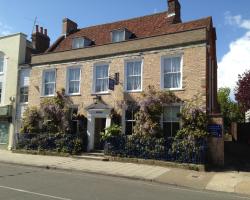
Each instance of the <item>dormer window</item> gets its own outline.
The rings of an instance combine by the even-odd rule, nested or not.
[[[131,32],[126,29],[120,29],[116,30],[113,30],[111,33],[111,38],[113,43],[118,42],[124,41],[129,39],[131,36],[132,35]]]
[[[73,38],[72,43],[72,48],[74,49],[83,48],[91,45],[91,40],[87,39],[89,38],[79,37],[75,37],[77,38]]]

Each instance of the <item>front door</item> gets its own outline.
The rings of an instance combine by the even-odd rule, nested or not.
[[[95,128],[94,143],[94,149],[97,150],[103,150],[104,148],[104,143],[105,142],[101,141],[101,137],[100,134],[102,131],[103,133],[106,126],[106,118],[95,118]]]
[[[1,148],[5,148],[8,143],[9,137],[9,123],[7,122],[0,122],[0,148],[3,147]]]

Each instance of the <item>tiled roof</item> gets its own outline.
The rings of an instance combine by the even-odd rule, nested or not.
[[[70,50],[72,49],[72,38],[77,37],[85,37],[89,38],[94,41],[94,45],[102,45],[106,44],[111,43],[111,31],[113,30],[126,28],[133,33],[134,37],[138,39],[160,35],[173,33],[191,30],[205,27],[209,28],[211,24],[211,17],[209,17],[190,22],[173,24],[167,18],[167,12],[159,13],[142,17],[111,23],[89,27],[81,29],[69,35],[65,39],[61,38],[56,44],[52,45],[54,47],[47,50],[50,52],[54,52]]]

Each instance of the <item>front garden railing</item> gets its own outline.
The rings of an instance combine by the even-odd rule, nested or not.
[[[105,155],[114,156],[134,158],[159,160],[175,162],[186,163],[200,164],[204,164],[206,159],[207,145],[206,140],[202,140],[196,141],[192,147],[182,148],[173,150],[172,146],[173,142],[184,142],[181,140],[177,141],[170,138],[167,139],[163,138],[144,138],[129,136],[117,136],[111,138],[106,142],[104,151]]]

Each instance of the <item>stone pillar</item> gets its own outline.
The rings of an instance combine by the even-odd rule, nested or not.
[[[216,166],[224,166],[224,123],[222,115],[218,114],[214,115],[210,115],[209,118],[209,125],[210,127],[219,125],[221,128],[221,134],[220,136],[212,135],[208,138],[208,162]]]
[[[87,131],[88,141],[88,145],[87,150],[88,152],[94,149],[94,118],[92,114],[88,113],[87,116],[88,121],[87,124]]]
[[[12,150],[14,147],[15,146],[14,141],[14,127],[13,123],[10,123],[9,128],[9,137],[8,150]]]

